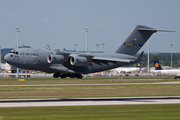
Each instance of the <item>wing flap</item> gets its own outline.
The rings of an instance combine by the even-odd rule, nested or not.
[[[98,57],[97,56],[93,57],[93,60],[99,60],[102,61],[100,60],[104,61],[115,62],[130,62],[132,61],[128,59],[114,58],[102,57]]]

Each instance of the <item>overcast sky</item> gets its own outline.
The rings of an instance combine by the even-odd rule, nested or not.
[[[51,49],[62,49],[64,48],[74,50],[74,44],[77,44],[77,50],[86,50],[86,35],[84,29],[86,27],[88,27],[88,46],[89,50],[97,50],[96,44],[100,44],[99,50],[103,50],[102,43],[106,43],[104,47],[106,53],[114,52],[129,34],[134,27],[134,26],[139,24],[148,26],[157,29],[168,30],[172,30],[177,32],[166,33],[168,32],[160,32],[153,34],[150,39],[150,52],[171,52],[170,44],[174,44],[173,48],[173,52],[178,53],[180,52],[179,46],[180,44],[180,0],[0,0],[0,45],[4,48],[12,48],[16,47],[16,41],[17,37],[14,28],[18,26],[20,31],[19,34],[19,45],[23,45],[22,44],[33,47],[40,48],[46,47],[48,43],[51,47]],[[147,42],[139,52],[143,51],[147,52]]]

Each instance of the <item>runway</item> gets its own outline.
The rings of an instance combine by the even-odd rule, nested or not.
[[[52,106],[80,106],[99,105],[124,105],[149,104],[180,104],[180,96],[169,96],[165,97],[116,97],[98,98],[73,98],[55,99],[6,99],[0,100],[0,107],[33,107]]]

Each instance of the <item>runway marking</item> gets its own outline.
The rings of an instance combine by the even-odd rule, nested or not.
[[[0,100],[0,107],[32,107],[49,106],[80,106],[99,105],[126,105],[145,104],[180,104],[180,96],[173,96],[175,97],[169,96],[165,97],[117,97],[99,98],[74,98],[56,99],[12,99]]]

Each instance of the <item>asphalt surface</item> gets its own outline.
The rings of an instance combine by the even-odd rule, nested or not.
[[[0,85],[0,87],[14,87],[12,86],[17,87],[19,86],[19,87],[23,86],[27,87],[25,86],[29,87],[27,86],[92,86],[107,85],[148,85],[163,84],[180,84],[180,81],[176,81],[178,82],[160,82],[146,83],[111,83],[97,84],[32,84],[18,85]]]
[[[127,105],[146,104],[180,104],[180,96],[174,96],[170,97],[169,96],[165,97],[117,97],[99,98],[73,98],[55,99],[6,99],[0,100],[0,107],[33,107],[50,106],[80,106],[99,105]]]

